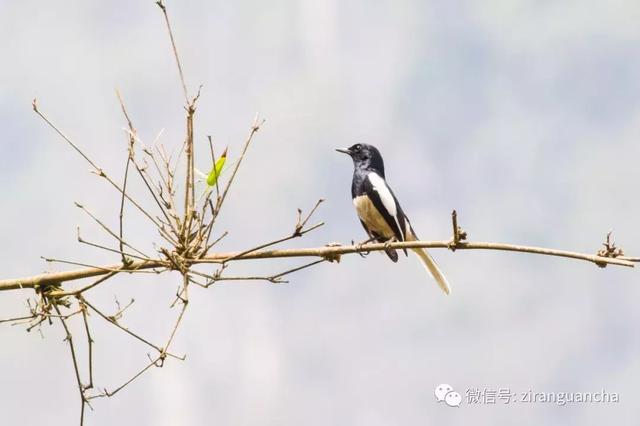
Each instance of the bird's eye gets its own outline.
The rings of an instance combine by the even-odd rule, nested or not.
[[[355,145],[354,150],[356,151],[360,151],[362,147],[360,144],[356,144],[358,145]]]

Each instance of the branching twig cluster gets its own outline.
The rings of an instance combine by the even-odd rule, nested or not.
[[[511,251],[577,259],[592,262],[599,266],[614,265],[633,267],[639,258],[625,257],[623,251],[612,244],[609,233],[603,248],[596,255],[544,248],[487,242],[469,242],[465,231],[459,226],[457,212],[452,212],[452,238],[448,241],[419,241],[341,245],[335,243],[313,248],[279,249],[274,246],[302,237],[322,226],[323,222],[307,225],[323,201],[319,199],[306,215],[299,208],[293,230],[280,238],[233,253],[216,252],[212,249],[228,234],[227,230],[214,237],[214,226],[253,138],[264,122],[256,116],[228,178],[219,182],[216,175],[214,186],[205,188],[199,197],[195,177],[194,120],[201,87],[194,97],[190,97],[166,7],[162,1],[157,1],[165,22],[185,99],[186,123],[185,138],[176,155],[171,155],[160,141],[162,131],[149,146],[140,139],[120,92],[116,94],[126,123],[127,153],[122,184],[102,168],[43,113],[34,99],[33,109],[55,132],[91,166],[91,172],[103,179],[118,192],[120,198],[117,230],[111,228],[83,204],[76,202],[76,206],[89,216],[114,242],[113,247],[89,241],[77,230],[78,243],[118,255],[119,262],[105,265],[91,265],[70,260],[46,258],[45,261],[79,266],[83,269],[48,273],[24,278],[0,280],[0,290],[33,289],[36,297],[27,301],[28,314],[0,321],[14,325],[26,325],[26,331],[41,330],[42,324],[60,323],[68,343],[81,403],[80,424],[84,421],[85,409],[94,399],[113,396],[153,367],[162,367],[168,358],[184,360],[186,356],[174,354],[171,349],[188,307],[191,284],[204,288],[221,281],[261,280],[271,283],[285,283],[287,275],[326,262],[339,262],[342,255],[357,253],[362,254],[394,248],[445,248],[453,251],[474,249]],[[179,271],[181,279],[171,306],[179,306],[179,310],[163,344],[154,343],[122,323],[125,311],[134,305],[133,299],[123,307],[116,299],[116,312],[107,313],[90,299],[91,290],[122,274],[161,274],[169,271]],[[91,332],[91,320],[96,317],[145,345],[152,351],[144,365],[133,375],[111,390],[95,386],[93,371],[94,337]],[[269,275],[227,275],[225,270],[232,262],[255,259],[300,258],[313,257],[311,262]],[[131,206],[156,229],[161,241],[155,245],[155,253],[149,254],[139,249],[125,235],[125,209]],[[128,183],[132,176],[140,178],[155,209],[150,211],[130,192]],[[74,337],[68,322],[76,319],[83,322],[84,338],[79,341]],[[86,369],[82,367],[76,346],[86,340],[87,352]],[[183,186],[176,184],[180,164],[185,164]],[[213,143],[209,136],[208,141],[212,165],[217,164]],[[67,287],[69,281],[94,279],[75,288]],[[204,269],[216,265],[213,271]],[[88,371],[84,378],[80,371]]]

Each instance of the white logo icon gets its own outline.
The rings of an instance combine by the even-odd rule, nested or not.
[[[459,407],[462,399],[460,394],[458,392],[452,391],[448,393],[447,393],[445,397],[445,402],[448,406],[453,407]]]
[[[460,394],[454,391],[451,385],[447,384],[441,384],[436,387],[434,393],[437,401],[440,402],[444,401],[448,406],[453,407],[459,407],[462,399]]]
[[[450,385],[446,384],[441,384],[435,388],[435,396],[438,402],[440,402],[444,401],[446,396],[449,392],[453,391],[453,389]]]

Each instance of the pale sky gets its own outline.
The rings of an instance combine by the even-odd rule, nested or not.
[[[333,149],[362,141],[377,146],[385,157],[387,178],[421,238],[440,240],[450,238],[450,211],[455,208],[471,240],[508,242],[596,253],[608,230],[629,255],[640,255],[640,202],[638,198],[640,135],[640,4],[636,1],[334,1],[168,2],[189,88],[204,84],[196,120],[196,143],[205,148],[207,134],[236,157],[256,111],[267,120],[250,149],[215,231],[230,231],[220,250],[241,250],[288,234],[293,228],[297,208],[309,209],[319,197],[326,199],[317,214],[327,225],[287,247],[315,246],[366,239],[350,201],[351,162]],[[638,271],[557,258],[497,252],[433,250],[433,254],[448,278],[454,293],[446,298],[413,256],[394,264],[380,254],[344,257],[340,264],[324,264],[291,276],[291,284],[227,283],[192,292],[190,307],[173,349],[188,359],[153,370],[112,399],[96,401],[86,425],[142,424],[171,425],[345,425],[444,424],[509,425],[516,417],[522,425],[558,424],[571,425],[633,424],[640,414],[635,396],[640,369]],[[127,145],[115,89],[121,89],[141,138],[151,141],[161,128],[165,145],[177,149],[184,135],[183,98],[162,17],[153,2],[11,1],[0,2],[0,82],[0,189],[4,197],[0,229],[5,249],[0,266],[2,278],[36,274],[48,269],[40,255],[93,263],[117,262],[119,257],[77,245],[75,226],[94,241],[110,241],[72,202],[80,201],[115,227],[120,198],[30,110],[35,96],[42,110],[108,171],[121,178]],[[4,425],[76,424],[79,403],[73,370],[61,326],[43,327],[44,337],[4,323],[0,327],[0,405]],[[90,297],[106,311],[115,311],[114,295],[122,302],[137,299],[122,321],[157,342],[165,341],[177,311],[168,309],[179,283],[178,275],[121,277],[94,290]],[[96,384],[112,390],[147,362],[147,349],[93,316]],[[508,389],[512,392],[606,392],[619,394],[619,403],[524,403],[468,404],[466,389]],[[143,217],[130,210],[124,234],[148,250],[159,238]],[[29,291],[0,294],[0,319],[23,314]],[[464,396],[459,409],[435,402],[434,389],[445,382]],[[236,273],[276,273],[296,261],[242,263]]]

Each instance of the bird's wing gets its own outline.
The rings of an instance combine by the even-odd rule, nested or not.
[[[371,200],[375,207],[385,220],[393,232],[398,241],[406,241],[406,232],[407,226],[404,214],[395,196],[382,177],[374,172],[370,172],[367,177],[364,183],[364,189],[367,195]]]

